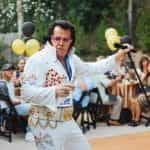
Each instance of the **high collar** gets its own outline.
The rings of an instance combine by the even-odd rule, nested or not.
[[[54,60],[54,61],[58,59],[56,53],[56,48],[52,46],[49,42],[46,42],[45,46],[44,47],[44,51],[45,51],[50,55],[52,60]],[[68,56],[70,56],[74,53],[75,49],[76,48],[73,48],[69,50]]]

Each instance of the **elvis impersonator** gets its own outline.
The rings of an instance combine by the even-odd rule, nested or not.
[[[35,54],[29,58],[25,67],[24,74],[22,89],[22,96],[25,101],[32,103],[32,107],[29,114],[29,118],[28,122],[36,141],[36,146],[38,150],[90,150],[91,148],[86,139],[83,135],[82,132],[75,121],[73,120],[72,115],[73,110],[72,103],[71,93],[74,89],[74,82],[77,78],[81,78],[83,76],[102,73],[102,74],[107,71],[118,67],[121,60],[125,58],[126,53],[128,53],[133,47],[129,44],[125,50],[120,49],[117,53],[103,60],[96,62],[83,62],[78,56],[74,54],[75,32],[74,26],[70,22],[63,20],[56,20],[49,29],[47,41],[43,49]]]

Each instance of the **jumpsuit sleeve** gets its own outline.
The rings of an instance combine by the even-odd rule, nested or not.
[[[48,107],[50,110],[55,111],[56,111],[57,106],[56,105],[55,88],[55,86],[49,87],[44,87],[44,85],[45,73],[43,67],[44,69],[44,64],[40,63],[42,62],[37,58],[35,59],[30,59],[28,60],[24,70],[23,81],[21,92],[22,97],[24,100],[24,101],[32,103],[35,105],[39,105]]]

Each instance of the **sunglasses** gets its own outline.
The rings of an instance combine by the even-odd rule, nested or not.
[[[68,43],[72,41],[72,39],[68,38],[63,38],[58,36],[54,37],[52,35],[52,40],[55,40],[53,41],[58,42],[63,41],[64,43]]]

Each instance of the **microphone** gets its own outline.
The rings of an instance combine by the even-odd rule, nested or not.
[[[129,47],[118,43],[114,43],[114,47],[116,47],[118,49],[125,49]],[[135,49],[131,49],[131,52],[136,53],[136,50]]]
[[[126,49],[128,47],[126,46],[125,46],[119,43],[114,43],[114,46],[118,49]]]
[[[132,46],[132,41],[130,36],[123,36],[122,38],[121,36],[120,42],[121,44],[119,44],[123,46],[122,47],[122,49],[124,49],[128,47],[123,45],[122,44],[127,43],[127,44],[131,44]],[[131,49],[131,52],[136,53],[136,50],[135,49]],[[121,47],[120,46],[120,48],[121,48]]]
[[[125,49],[129,47],[127,46],[122,44],[126,44],[124,43],[129,44],[133,43],[131,42],[131,38],[128,36],[123,36],[122,38],[121,36],[120,43],[114,43],[114,46],[118,49]],[[131,49],[131,52],[136,53],[136,50],[135,49]]]

